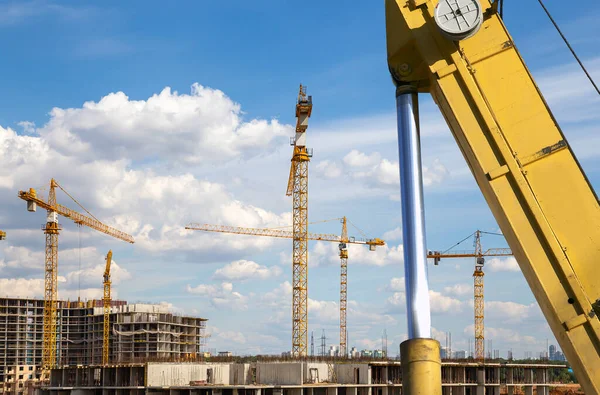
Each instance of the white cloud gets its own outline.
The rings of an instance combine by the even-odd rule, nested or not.
[[[12,278],[14,279],[0,278],[0,292],[1,296],[28,298],[43,298],[44,294],[44,279],[34,279]]]
[[[495,318],[499,320],[506,321],[523,322],[535,316],[541,317],[541,311],[537,303],[533,303],[526,305],[509,301],[485,301],[485,310],[488,318]]]
[[[328,179],[339,178],[342,174],[342,168],[340,167],[334,162],[327,160],[323,160],[318,163],[315,167],[318,176]]]
[[[245,344],[246,342],[246,338],[243,333],[235,331],[223,331],[225,332],[220,332],[218,333],[218,337],[223,339],[229,341],[240,344]]]
[[[461,311],[464,303],[459,300],[442,294],[436,291],[430,290],[429,292],[430,300],[430,304],[432,313],[440,313],[455,314]]]
[[[375,166],[380,162],[381,158],[380,154],[376,152],[369,155],[366,154],[357,150],[351,150],[343,159],[344,164],[350,167],[356,167]]]
[[[22,127],[23,128],[23,132],[30,135],[35,133],[36,129],[35,127],[35,123],[28,121],[20,121],[22,122],[18,122],[17,125]]]
[[[503,271],[514,272],[520,272],[520,268],[515,258],[511,257],[501,258],[496,257],[486,261],[485,264],[486,270],[493,272],[499,272]]]
[[[95,265],[95,266],[73,271],[66,275],[67,284],[66,289],[76,289],[80,283],[82,288],[96,288],[101,291],[103,284],[103,276],[106,265],[103,263]],[[131,274],[125,269],[121,267],[113,260],[111,264],[110,275],[112,284],[116,285],[124,281],[132,278]]]
[[[444,292],[451,295],[458,296],[472,295],[473,293],[473,286],[469,284],[453,284],[455,285],[445,287]]]
[[[5,277],[20,276],[27,276],[31,274],[42,274],[44,269],[45,252],[39,251],[35,252],[25,247],[13,246],[10,246],[3,248],[3,256],[0,260],[0,275]]]
[[[347,171],[351,178],[355,180],[362,180],[368,185],[372,187],[397,190],[400,185],[400,180],[399,165],[398,161],[393,161],[383,158],[376,152],[369,155],[355,150],[353,150],[344,158],[344,162],[348,167]],[[425,165],[422,167],[423,181],[423,185],[427,187],[442,183],[449,176],[449,172],[439,159],[434,159],[430,165]]]
[[[487,339],[493,339],[494,341],[503,342],[510,345],[519,345],[523,346],[532,345],[541,345],[541,341],[530,335],[524,335],[512,329],[504,328],[498,328],[487,326],[486,325],[484,334]],[[474,325],[472,324],[464,328],[464,333],[469,336],[474,336]]]
[[[431,313],[448,314],[455,314],[461,312],[463,308],[463,302],[457,299],[444,295],[441,293],[436,291],[430,290],[429,293]],[[398,291],[389,296],[386,301],[387,307],[389,311],[400,312],[406,312],[406,296],[404,291]]]
[[[348,244],[348,265],[355,265],[384,266],[394,264],[398,265],[403,263],[403,244],[391,247],[387,244],[383,246],[378,246],[375,251],[371,251],[365,245],[355,244]],[[310,251],[309,258],[309,262],[314,261],[315,265],[323,263],[339,265],[339,251],[336,243],[316,242],[314,248]]]
[[[328,322],[335,322],[339,321],[339,306],[337,302],[331,301],[324,301],[316,300],[309,298],[307,303],[308,307],[309,318],[314,317],[319,323]]]
[[[405,277],[397,278],[396,277],[391,279],[389,285],[387,286],[387,290],[392,291],[400,291],[404,292],[405,288]]]
[[[292,128],[275,120],[269,121],[255,119],[245,122],[241,117],[241,106],[234,102],[221,91],[196,84],[192,85],[190,94],[180,94],[167,88],[145,100],[131,100],[122,92],[110,93],[96,102],[85,102],[82,108],[54,108],[50,113],[50,121],[37,131],[52,147],[65,155],[86,155],[91,158],[113,160],[125,157],[135,160],[152,160],[157,158],[187,164],[198,164],[208,161],[212,163],[235,158],[250,158],[273,147],[278,137],[292,134]]]
[[[387,241],[390,240],[398,240],[402,239],[402,228],[400,227],[396,227],[395,229],[385,232],[383,236],[383,240]]]
[[[222,268],[216,270],[213,277],[218,280],[239,281],[243,281],[251,279],[266,279],[278,276],[283,272],[279,266],[268,267],[260,265],[256,262],[245,260],[238,260],[226,265]]]
[[[195,287],[188,285],[186,287],[186,292],[209,297],[211,303],[215,308],[225,310],[247,310],[248,297],[243,295],[238,292],[233,290],[233,284],[229,282],[224,282],[219,285],[214,285],[200,284]]]

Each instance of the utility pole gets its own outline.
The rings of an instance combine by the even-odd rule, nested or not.
[[[314,331],[311,331],[311,356],[314,356]]]

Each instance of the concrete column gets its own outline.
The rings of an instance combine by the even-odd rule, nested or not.
[[[524,373],[525,378],[524,382],[528,384],[532,384],[533,382],[533,369],[529,368],[525,368]]]
[[[507,368],[506,373],[506,383],[508,384],[512,384],[514,381],[514,372],[513,368]]]
[[[222,395],[222,389],[212,389],[212,395]]]
[[[549,395],[549,387],[545,386],[538,386],[536,387],[537,391],[537,395]]]
[[[312,387],[308,387],[304,389],[306,390],[306,395],[313,395],[314,393],[314,392]]]
[[[281,395],[283,394],[283,390],[280,388],[274,388],[273,391],[273,395]],[[213,395],[215,395],[214,392]]]
[[[238,395],[238,390],[239,389],[236,388],[232,389],[232,395]]]
[[[262,395],[261,390],[262,389],[259,388],[255,389],[255,395]],[[309,395],[313,395],[311,394],[313,393],[309,394]],[[311,390],[312,392],[312,389]]]
[[[500,395],[500,386],[495,386],[497,387],[492,387],[492,391],[493,395]]]
[[[294,388],[289,390],[290,395],[302,395],[302,388]],[[336,393],[330,395],[337,395],[337,390]],[[328,390],[328,395],[329,395],[329,391]]]
[[[462,386],[452,387],[452,395],[466,395],[466,388]]]
[[[477,371],[477,384],[476,395],[485,395],[485,369],[483,368],[478,368]]]
[[[358,395],[358,388],[356,387],[346,387],[346,395]],[[309,395],[313,395],[312,392],[308,394]],[[310,390],[312,391],[312,389]]]
[[[337,387],[327,387],[326,394],[329,395],[336,395],[338,394]]]
[[[527,386],[523,389],[525,390],[525,395],[533,395],[533,386]]]
[[[507,386],[507,395],[514,395],[515,390],[513,386]],[[509,370],[512,372],[512,369]],[[512,376],[512,373],[511,374]]]
[[[442,395],[452,395],[452,388],[448,386],[443,386],[442,389]]]
[[[388,387],[381,387],[381,394],[384,395],[388,395]],[[384,381],[384,382],[388,382],[386,381],[388,380]]]

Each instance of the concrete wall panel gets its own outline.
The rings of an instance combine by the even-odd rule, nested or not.
[[[257,382],[261,384],[274,385],[299,385],[303,384],[303,364],[300,362],[282,362],[277,364],[267,363],[257,363]]]

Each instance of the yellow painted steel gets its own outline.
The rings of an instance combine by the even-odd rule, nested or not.
[[[190,230],[198,230],[221,233],[226,233],[258,236],[262,236],[293,239],[293,231],[270,228],[252,228],[222,225],[191,223],[184,228]],[[316,241],[341,242],[342,240],[341,236],[332,234],[307,233],[307,239]],[[385,245],[385,241],[379,238],[367,239],[359,239],[352,237],[345,242],[352,244],[362,244],[372,246],[381,246]]]
[[[110,268],[112,261],[112,250],[109,250],[106,259],[106,265],[103,277],[103,312],[104,316],[103,323],[103,340],[102,363],[104,365],[108,365],[109,361],[109,352],[110,330],[110,314],[111,292]]]
[[[47,380],[49,376],[49,370],[57,365],[57,351],[56,347],[57,335],[57,286],[58,264],[58,236],[61,229],[58,222],[58,215],[70,218],[79,225],[84,225],[101,232],[130,243],[134,243],[133,237],[119,230],[104,224],[98,220],[84,215],[56,203],[56,187],[64,190],[55,180],[51,178],[49,193],[47,202],[37,196],[35,189],[27,191],[19,191],[18,196],[27,202],[29,211],[35,211],[36,205],[47,210],[47,222],[43,229],[46,236],[45,254],[44,313],[42,361],[42,380]]]
[[[0,240],[5,240],[6,238],[6,232],[1,230],[0,231]]]
[[[404,341],[400,344],[401,362],[403,382],[402,383],[402,394],[407,395],[442,395],[441,370],[440,343],[436,340],[432,339],[417,338]]]
[[[300,85],[298,99],[296,106],[296,116],[297,120],[293,154],[291,162],[290,176],[286,195],[292,195],[293,205],[293,248],[292,265],[293,279],[292,286],[293,290],[292,313],[292,356],[298,357],[307,356],[308,338],[308,299],[307,295],[308,279],[308,253],[307,249],[308,243],[307,237],[308,229],[308,165],[310,158],[304,142],[308,119],[312,111],[312,98],[306,96],[306,88]]]
[[[436,1],[386,0],[387,47],[389,67],[396,84],[412,84],[421,92],[429,92],[442,112],[536,299],[554,334],[586,393],[600,393],[600,322],[592,305],[600,298],[600,278],[596,273],[600,256],[600,208],[597,197],[517,50],[512,39],[488,0],[481,1],[485,18],[479,32],[470,38],[459,42],[451,41],[440,34],[433,18]]]
[[[349,241],[347,229],[347,220],[345,216],[342,219],[342,227],[341,240],[339,245],[340,265],[341,272],[340,273],[340,351],[339,355],[343,357],[347,357],[347,273],[348,255],[347,244]]]

